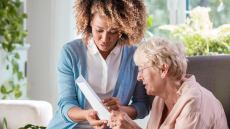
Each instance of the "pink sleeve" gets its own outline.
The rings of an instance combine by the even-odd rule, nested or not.
[[[179,116],[176,120],[175,129],[205,129],[203,122],[201,118],[200,113],[189,113],[191,114],[186,114]]]

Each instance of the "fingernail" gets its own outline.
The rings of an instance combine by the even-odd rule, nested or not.
[[[110,109],[110,107],[107,108]]]
[[[104,121],[104,123],[107,123],[107,121]]]

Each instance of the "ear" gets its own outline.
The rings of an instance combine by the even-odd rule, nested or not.
[[[164,78],[166,77],[169,69],[169,65],[168,64],[164,64],[160,67],[162,68],[161,71],[161,77]]]

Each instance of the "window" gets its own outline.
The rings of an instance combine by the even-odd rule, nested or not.
[[[189,10],[191,10],[196,7],[198,6],[205,7],[210,7],[211,11],[209,13],[210,19],[213,23],[213,28],[216,28],[224,24],[229,24],[230,22],[230,17],[229,19],[230,13],[230,0],[188,0],[188,6]]]
[[[167,8],[167,0],[145,0],[145,4],[147,7],[147,13],[150,15],[148,16],[153,15],[152,21],[152,25],[148,30],[154,35],[162,36],[166,36],[170,33],[167,31],[158,29],[159,26],[169,24],[170,20],[169,22],[169,12]]]

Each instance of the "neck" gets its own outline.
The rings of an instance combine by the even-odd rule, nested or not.
[[[104,59],[105,61],[106,59],[110,53],[111,53],[112,49],[108,51],[102,51],[98,49],[101,55]]]
[[[166,77],[165,90],[158,96],[164,99],[166,107],[167,107],[169,112],[170,112],[176,103],[180,96],[178,96],[177,92],[181,86],[181,80],[177,80],[170,77]]]
[[[100,51],[99,52],[104,59],[105,61],[109,55],[114,48],[115,48],[116,44],[109,50],[107,51],[101,51],[98,47],[96,48]]]

